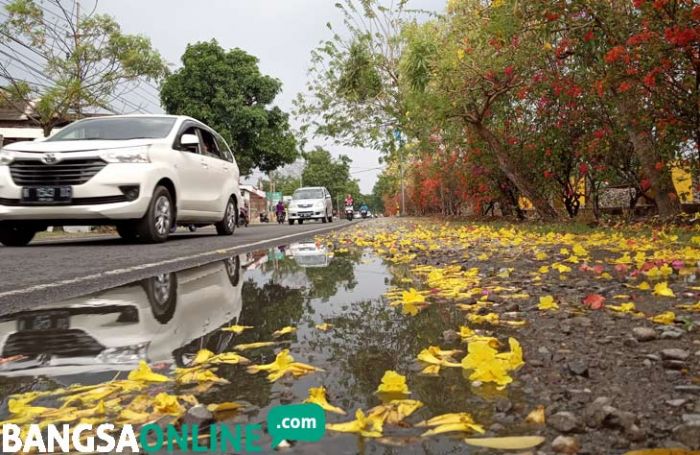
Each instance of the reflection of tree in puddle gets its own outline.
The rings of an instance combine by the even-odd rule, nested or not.
[[[307,268],[306,273],[309,283],[308,297],[313,298],[320,299],[325,302],[332,297],[337,294],[341,284],[345,290],[351,290],[355,288],[357,284],[355,273],[355,265],[359,262],[361,255],[358,251],[352,254],[345,254],[336,256],[331,259],[327,267]]]
[[[351,290],[356,287],[355,266],[359,263],[361,256],[360,250],[329,257],[327,261],[323,261],[323,265],[310,266],[300,265],[292,255],[288,256],[277,254],[279,249],[272,249],[268,256],[269,260],[261,267],[263,271],[270,274],[272,281],[276,283],[293,281],[301,288],[305,288],[307,299],[320,299],[325,302],[338,293],[341,286],[345,290]],[[331,254],[324,250],[322,254]]]
[[[344,389],[343,405],[351,408],[375,406],[378,401],[374,393],[386,370],[395,370],[407,376],[413,398],[422,401],[426,407],[422,414],[437,415],[450,412],[470,412],[484,423],[490,420],[492,405],[484,406],[486,402],[507,397],[509,393],[485,389],[473,390],[469,380],[464,378],[462,368],[443,368],[437,378],[420,375],[421,368],[416,359],[417,353],[431,345],[464,350],[466,346],[457,343],[449,344],[442,339],[443,330],[463,324],[463,316],[450,307],[434,305],[414,317],[402,316],[399,309],[390,307],[383,301],[375,300],[356,303],[344,309],[342,314],[333,319],[334,329],[327,337],[322,336],[308,341],[312,350],[325,352],[334,374],[332,380],[337,383],[339,389]]]

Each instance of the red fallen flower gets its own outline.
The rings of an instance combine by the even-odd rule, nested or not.
[[[672,269],[673,268],[679,270],[683,268],[684,266],[684,261],[680,260],[675,260],[671,262]]]
[[[585,175],[588,173],[589,169],[588,165],[585,163],[580,163],[579,166],[579,170],[580,174]]]
[[[582,304],[593,310],[598,310],[603,308],[606,298],[599,294],[590,294],[582,300]]]
[[[664,163],[660,161],[660,162],[655,163],[655,169],[658,171],[662,171],[664,168]]]
[[[616,264],[615,267],[614,267],[617,272],[625,274],[628,270],[628,265],[626,264]]]

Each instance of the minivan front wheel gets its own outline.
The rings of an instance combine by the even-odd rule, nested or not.
[[[236,216],[237,210],[236,203],[233,197],[231,197],[228,202],[224,214],[224,218],[219,222],[215,224],[216,230],[219,235],[231,235],[234,233],[236,225]]]
[[[14,247],[25,246],[29,244],[36,234],[37,230],[34,228],[28,225],[20,223],[4,222],[0,222],[0,243],[9,247]]]
[[[158,186],[154,191],[149,207],[144,217],[135,224],[134,229],[140,240],[149,243],[160,243],[166,241],[169,235],[174,219],[174,207],[171,194],[168,189],[162,186]]]

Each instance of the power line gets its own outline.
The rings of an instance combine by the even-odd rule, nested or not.
[[[380,166],[380,167],[371,168],[363,170],[358,171],[350,172],[351,175],[368,172],[378,170],[382,170],[386,168],[384,166]]]
[[[44,74],[45,72],[37,68],[44,65],[20,53],[15,49],[4,43],[0,43],[4,45],[13,52],[15,56],[10,55],[3,51],[0,51],[1,54],[6,56],[12,60],[20,63],[28,70],[45,80],[55,83],[57,82]],[[112,98],[112,102],[121,101],[123,107],[129,106],[136,112],[145,113],[149,113],[143,110],[143,107],[134,103],[120,95]],[[47,57],[21,41],[3,32],[2,34],[21,46],[28,49],[43,59],[48,62]],[[58,24],[49,24],[42,19],[42,23],[56,35],[56,30],[50,27],[58,27]],[[62,20],[66,20],[66,17],[62,17],[42,6],[42,10],[50,13]],[[8,2],[0,0],[0,4],[7,6]],[[156,104],[151,101],[153,105],[160,109],[160,103]],[[65,28],[62,28],[62,31],[69,31]],[[9,16],[2,16],[7,20]],[[27,63],[27,61],[31,62],[34,66]],[[115,113],[111,108],[106,108]]]

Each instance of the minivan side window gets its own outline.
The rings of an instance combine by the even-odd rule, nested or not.
[[[219,149],[221,155],[223,159],[230,162],[234,162],[233,154],[231,150],[227,144],[224,140],[220,135],[216,134],[214,137]]]
[[[222,157],[213,135],[208,131],[204,129],[199,128],[198,130],[200,134],[201,141],[200,148],[202,150],[202,154],[209,157],[221,159]]]

